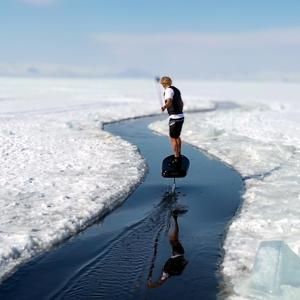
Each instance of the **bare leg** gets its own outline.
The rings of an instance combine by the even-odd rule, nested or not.
[[[174,226],[173,230],[169,232],[169,236],[170,242],[178,242],[179,230],[179,228],[177,220],[177,216],[173,216],[174,222]]]
[[[181,139],[179,136],[177,140],[178,142],[178,148],[179,150],[178,149],[179,153],[179,157],[181,154]]]
[[[170,138],[171,143],[174,153],[175,157],[180,157],[181,151],[181,141],[180,137],[178,138]]]

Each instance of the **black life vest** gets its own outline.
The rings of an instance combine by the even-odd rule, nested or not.
[[[173,98],[172,101],[172,105],[171,107],[167,109],[169,115],[176,114],[182,114],[183,110],[183,102],[182,100],[180,91],[175,87],[174,86],[170,86],[170,87],[174,92]]]

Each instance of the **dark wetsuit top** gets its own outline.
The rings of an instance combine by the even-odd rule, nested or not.
[[[172,101],[172,106],[169,108],[167,108],[168,114],[171,115],[175,115],[182,114],[183,112],[183,102],[181,96],[181,92],[176,87],[172,86],[170,86],[174,93]]]
[[[167,109],[168,113],[170,117],[169,122],[169,136],[172,138],[177,138],[180,136],[184,120],[183,111],[183,102],[181,97],[181,93],[176,87],[172,86],[168,87],[173,90],[174,93],[172,99],[172,106],[168,108]]]

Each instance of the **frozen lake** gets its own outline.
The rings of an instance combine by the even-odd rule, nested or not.
[[[2,279],[9,275],[23,263],[82,230],[96,219],[122,203],[145,175],[146,165],[134,146],[101,130],[103,123],[121,119],[156,113],[159,109],[156,87],[152,80],[44,79],[0,78],[0,113],[1,191],[0,204],[2,211],[0,218],[0,275]],[[300,104],[300,83],[278,82],[218,82],[182,80],[174,83],[182,92],[187,109],[212,109],[220,102],[229,101],[239,104],[238,108],[224,111],[212,111],[186,119],[182,139],[217,157],[236,169],[243,177],[246,187],[243,206],[239,215],[231,225],[224,246],[225,255],[222,270],[227,279],[226,287],[232,287],[237,296],[247,297],[248,291],[237,286],[249,278],[260,243],[264,241],[280,240],[286,243],[297,256],[300,246],[299,200],[300,190],[299,174],[300,158]],[[165,122],[150,125],[153,129],[166,134]],[[121,178],[115,166],[122,162],[127,175]],[[288,288],[290,294],[297,295],[297,287]]]

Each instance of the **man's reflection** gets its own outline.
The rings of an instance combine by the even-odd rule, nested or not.
[[[182,245],[179,240],[179,234],[178,215],[185,213],[188,210],[182,209],[176,209],[172,211],[173,222],[173,226],[171,226],[169,233],[169,241],[171,245],[172,249],[172,256],[168,259],[164,265],[161,276],[156,282],[152,282],[151,277],[152,273],[149,277],[148,282],[148,287],[151,288],[159,287],[161,285],[169,278],[176,275],[181,275],[186,266],[188,262],[184,257],[184,249]]]

